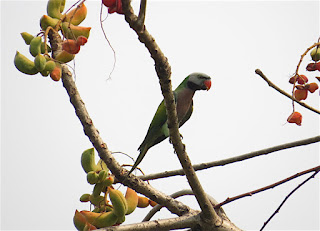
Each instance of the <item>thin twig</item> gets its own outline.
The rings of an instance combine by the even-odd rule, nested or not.
[[[263,73],[260,69],[256,69],[255,72],[257,74],[265,80],[268,84],[268,85],[287,97],[296,102],[302,106],[318,114],[320,114],[320,111],[302,102],[297,100],[289,94],[283,90],[281,89],[269,80]]]
[[[228,198],[224,201],[216,205],[215,208],[225,205],[231,202],[239,199],[244,197],[251,196],[260,192],[268,190],[280,185],[296,178],[311,172],[316,172],[317,174],[320,170],[320,166],[318,166],[313,168],[312,168],[298,173],[282,180],[267,186],[263,187],[259,189],[248,192],[234,197]]]
[[[309,138],[305,139],[283,144],[252,152],[220,160],[206,163],[204,163],[193,165],[193,167],[196,171],[201,170],[207,169],[213,167],[219,166],[223,166],[229,164],[264,155],[265,155],[282,150],[283,150],[295,147],[312,144],[313,143],[320,142],[320,136],[316,136]],[[167,171],[159,173],[151,174],[143,176],[140,176],[140,179],[145,180],[153,180],[170,177],[175,176],[180,176],[184,175],[184,173],[183,169],[176,169],[178,170]]]
[[[314,178],[314,177],[320,170],[319,168],[317,171],[304,181],[301,183],[293,190],[288,194],[279,206],[275,211],[264,224],[260,230],[261,231],[265,228],[265,227],[271,220],[280,210],[281,208],[284,204],[294,192],[307,182],[311,179]]]
[[[202,216],[204,223],[216,225],[221,224],[221,219],[214,210],[209,200],[196,175],[185,149],[185,145],[182,143],[178,126],[178,120],[170,76],[171,76],[171,68],[166,57],[160,49],[155,40],[149,33],[143,25],[143,30],[141,30],[141,25],[139,25],[138,18],[134,13],[129,0],[122,0],[125,17],[130,26],[138,35],[140,41],[145,45],[152,57],[155,63],[155,67],[159,80],[166,108],[167,116],[167,122],[172,143],[181,164],[185,172],[190,186],[194,192],[199,205],[202,211]]]

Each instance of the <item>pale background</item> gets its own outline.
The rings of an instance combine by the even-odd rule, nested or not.
[[[287,91],[292,91],[287,79],[294,73],[301,54],[319,38],[319,1],[313,1],[201,1],[148,1],[146,27],[156,40],[172,66],[172,80],[174,88],[189,74],[198,70],[212,76],[212,87],[210,91],[197,93],[194,98],[194,114],[181,130],[190,158],[194,164],[222,159],[319,134],[319,116],[297,105],[296,109],[303,114],[302,127],[285,123],[292,110],[291,102],[268,86],[254,71],[258,67],[275,83]],[[72,219],[75,210],[89,209],[89,205],[78,202],[80,196],[91,191],[92,187],[86,183],[86,176],[80,165],[81,152],[92,146],[84,133],[61,82],[56,83],[39,75],[27,76],[17,71],[12,63],[16,50],[29,57],[28,48],[20,36],[23,31],[36,35],[39,31],[39,19],[46,11],[46,1],[1,1],[1,230],[74,230]],[[81,26],[92,26],[90,38],[76,58],[76,84],[91,116],[103,139],[112,151],[122,151],[136,158],[138,154],[137,149],[144,137],[156,109],[162,98],[153,62],[144,46],[138,40],[121,15],[111,14],[104,23],[104,28],[117,56],[116,67],[111,79],[107,81],[114,62],[112,51],[103,37],[99,23],[100,1],[87,0],[88,16]],[[319,164],[319,144],[279,152],[243,162],[198,172],[199,177],[207,193],[219,201],[272,183]],[[296,192],[288,201],[267,227],[267,230],[319,230],[319,175]],[[272,190],[228,204],[224,208],[231,220],[241,228],[248,230],[256,230],[260,228],[289,192],[308,176],[304,176]],[[146,174],[179,168],[179,163],[169,142],[166,140],[150,150],[140,166]],[[188,187],[185,177],[175,177],[165,180],[150,181],[152,185],[169,194]],[[126,218],[128,223],[142,220],[148,209],[140,209]],[[319,92],[309,95],[307,103],[319,109]],[[301,74],[307,74],[311,81],[316,73],[306,73],[304,67],[311,60],[309,54],[301,69]],[[181,200],[196,209],[196,203],[190,196]],[[117,154],[120,163],[133,164],[130,159]],[[169,216],[168,212],[161,212],[156,218]],[[136,10],[140,1],[133,0],[133,4]],[[67,1],[67,8],[75,2]]]

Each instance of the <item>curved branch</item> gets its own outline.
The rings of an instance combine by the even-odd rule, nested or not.
[[[178,122],[176,109],[170,76],[171,76],[171,68],[167,59],[153,38],[146,29],[145,26],[141,27],[141,21],[134,13],[129,0],[122,0],[123,10],[125,15],[125,19],[138,36],[140,42],[144,44],[148,50],[155,63],[155,67],[159,80],[166,108],[168,125],[171,140],[180,162],[186,174],[189,184],[194,192],[199,205],[202,211],[202,218],[206,223],[217,224],[221,223],[220,217],[216,214],[207,197],[196,175],[189,158],[185,150],[185,145],[182,143],[178,127]]]
[[[190,208],[182,203],[173,199],[169,196],[155,189],[140,179],[132,175],[127,176],[127,170],[123,169],[115,159],[105,143],[100,136],[98,131],[94,125],[92,120],[78,91],[74,81],[71,73],[66,65],[62,65],[62,79],[63,85],[69,95],[70,101],[74,108],[77,116],[79,119],[83,127],[85,135],[87,136],[97,151],[100,157],[107,165],[110,170],[121,183],[135,189],[138,192],[146,196],[160,204],[164,205],[169,211],[180,216],[189,212]],[[55,55],[56,51],[61,50],[61,39],[58,33],[56,33],[51,30],[49,35],[51,46],[53,50],[53,54]]]
[[[193,167],[196,171],[201,170],[207,169],[213,167],[222,166],[233,163],[260,156],[262,155],[266,155],[278,151],[300,146],[307,145],[318,142],[320,142],[320,136],[316,136],[314,137],[283,144],[260,150],[240,155],[233,157],[211,162],[193,165]],[[176,176],[180,176],[184,175],[184,173],[183,169],[176,169],[178,170],[167,171],[159,173],[151,174],[143,176],[140,176],[140,179],[145,180],[153,180],[170,177]]]
[[[263,73],[260,69],[256,69],[255,72],[257,74],[261,77],[267,82],[269,86],[273,88],[280,93],[284,95],[292,100],[296,102],[302,106],[318,114],[320,114],[320,111],[302,102],[297,100],[289,94],[283,90],[281,89],[269,80]]]

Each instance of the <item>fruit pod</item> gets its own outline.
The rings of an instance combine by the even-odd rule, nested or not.
[[[298,112],[294,111],[287,119],[287,122],[291,123],[295,123],[299,126],[301,126],[302,120],[302,115]]]
[[[43,55],[39,54],[35,57],[34,61],[35,67],[36,67],[38,71],[43,71],[45,69],[46,63],[47,62],[45,57]]]
[[[74,26],[74,25],[67,22],[63,22],[62,25],[62,31],[64,36],[68,39],[72,39],[76,40],[79,36],[83,36],[87,38],[87,40],[90,34],[91,27]]]
[[[93,194],[90,196],[90,202],[94,205],[98,207],[102,207],[100,206],[104,205],[104,201],[105,199],[104,197],[99,195],[99,196],[94,197]]]
[[[50,76],[52,80],[57,81],[59,81],[62,75],[62,71],[61,66],[60,64],[56,63],[56,65],[54,69],[50,72]]]
[[[145,207],[149,206],[149,199],[145,197],[138,196],[138,202],[137,207],[142,208],[147,208]]]
[[[39,54],[41,54],[41,37],[37,36],[39,37],[34,37],[31,41],[30,43],[29,50],[32,56],[36,57]]]
[[[35,37],[34,36],[26,32],[21,32],[23,33],[20,33],[26,44],[26,45],[30,45],[31,40]]]
[[[65,0],[49,0],[47,4],[47,14],[51,17],[58,19],[60,19],[62,15],[61,12],[63,11],[65,4]]]
[[[77,54],[80,50],[80,45],[77,44],[76,40],[68,39],[62,42],[62,50],[63,50],[71,54]]]
[[[99,178],[99,176],[95,171],[91,171],[87,173],[87,182],[92,185],[97,183]]]
[[[121,218],[122,217],[126,214],[128,207],[127,203],[125,198],[121,192],[121,191],[114,189],[110,187],[108,189],[109,197],[111,201],[113,207],[113,211],[117,216],[117,217]]]
[[[98,178],[98,182],[102,182],[107,178],[108,174],[109,173],[105,170],[101,170],[99,173]]]
[[[128,207],[126,214],[127,215],[133,212],[136,208],[138,204],[138,196],[136,192],[132,189],[128,187],[126,192],[125,197]]]
[[[310,53],[312,60],[316,62],[320,60],[320,47],[318,46],[316,46]]]
[[[95,157],[94,148],[91,148],[84,151],[81,156],[81,163],[83,170],[87,173],[91,171],[96,171],[97,169],[97,167],[95,163]]]
[[[117,221],[118,217],[112,212],[98,213],[96,213],[88,211],[81,211],[80,213],[86,218],[87,222],[88,222],[98,228],[108,227],[114,225]]]
[[[48,71],[49,72],[53,71],[56,65],[56,63],[54,61],[50,60],[46,62],[44,69],[44,71]]]
[[[25,74],[32,75],[34,75],[38,73],[38,71],[36,67],[35,66],[34,62],[30,60],[26,57],[17,51],[15,56],[14,59],[14,64],[17,69],[21,72]]]
[[[69,22],[74,25],[76,26],[80,24],[86,17],[87,13],[87,9],[84,3],[83,3],[79,5],[66,14],[66,16],[64,20],[65,22]]]
[[[90,200],[90,196],[92,195],[88,194],[84,194],[80,197],[80,201],[83,202],[89,202]]]
[[[97,170],[102,171],[100,170],[104,170],[108,171],[108,168],[104,161],[101,159],[100,158],[97,164]]]
[[[59,21],[59,19],[56,19],[51,17],[47,15],[43,15],[40,20],[40,27],[43,28],[41,29],[45,31],[47,28],[48,27],[50,26],[54,28],[58,23]]]
[[[104,183],[102,182],[100,183],[96,183],[93,190],[92,195],[94,197],[98,197],[101,193],[105,187]]]
[[[154,206],[158,205],[158,203],[154,201],[149,199],[149,203],[152,207],[156,207]]]
[[[67,63],[73,60],[75,56],[74,54],[71,54],[66,51],[62,50],[61,52],[56,55],[55,60],[60,62],[63,63]]]

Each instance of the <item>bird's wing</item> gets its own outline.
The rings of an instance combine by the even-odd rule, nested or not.
[[[182,119],[179,124],[179,128],[180,127],[187,121],[188,121],[191,116],[193,112],[193,99],[190,106],[190,107],[186,114]]]

